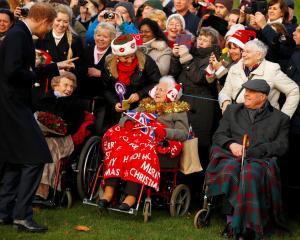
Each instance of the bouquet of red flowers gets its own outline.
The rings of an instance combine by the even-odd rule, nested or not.
[[[52,113],[48,112],[44,112],[40,111],[42,112],[36,112],[35,115],[37,121],[42,131],[46,133],[51,133],[64,136],[67,132],[67,125],[62,118]]]

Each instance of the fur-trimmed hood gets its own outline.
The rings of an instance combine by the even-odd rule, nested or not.
[[[118,63],[117,58],[118,57],[113,54],[111,54],[106,57],[105,62],[106,67],[109,71],[112,76],[116,79],[118,78],[117,63]],[[143,72],[142,71],[144,70],[146,61],[146,57],[144,53],[140,50],[137,50],[136,54],[138,61],[138,63],[139,71]]]
[[[168,44],[164,41],[160,40],[157,40],[153,41],[150,45],[150,47],[159,51],[162,51],[166,49],[167,47],[168,49]]]

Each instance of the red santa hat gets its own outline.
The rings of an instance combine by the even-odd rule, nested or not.
[[[238,30],[229,38],[228,43],[231,42],[237,45],[238,46],[242,49],[244,49],[244,47],[247,42],[256,38],[256,33],[254,31],[250,30]]]
[[[132,54],[136,52],[137,51],[137,47],[136,40],[132,35],[121,35],[113,40],[111,44],[112,52],[114,55],[119,56],[124,56]]]
[[[175,87],[169,90],[168,91],[166,95],[166,98],[168,102],[172,102],[178,100],[181,96],[182,95],[181,84],[176,84]]]

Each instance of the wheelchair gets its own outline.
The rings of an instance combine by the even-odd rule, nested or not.
[[[128,211],[123,211],[116,208],[117,204],[122,202],[124,196],[122,193],[112,201],[112,207],[108,208],[109,211],[123,212],[129,214],[137,215],[141,204],[143,204],[142,214],[145,222],[149,220],[152,215],[152,206],[156,204],[161,206],[161,202],[166,203],[169,207],[169,212],[172,217],[185,215],[189,209],[191,198],[191,193],[187,185],[181,184],[177,185],[177,178],[179,157],[172,159],[164,154],[159,154],[159,157],[161,169],[161,179],[159,192],[156,192],[149,187],[142,184],[135,206]],[[98,201],[101,197],[103,192],[104,184],[103,176],[104,170],[103,155],[101,145],[101,138],[96,136],[86,143],[85,149],[80,157],[79,166],[82,166],[80,175],[78,175],[81,181],[80,185],[83,195],[84,193],[83,204],[99,207],[98,206]]]

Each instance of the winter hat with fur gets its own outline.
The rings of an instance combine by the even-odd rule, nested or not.
[[[135,38],[131,35],[121,35],[113,40],[111,44],[112,52],[114,55],[119,56],[124,56],[132,54],[136,52],[137,50],[137,46]]]

